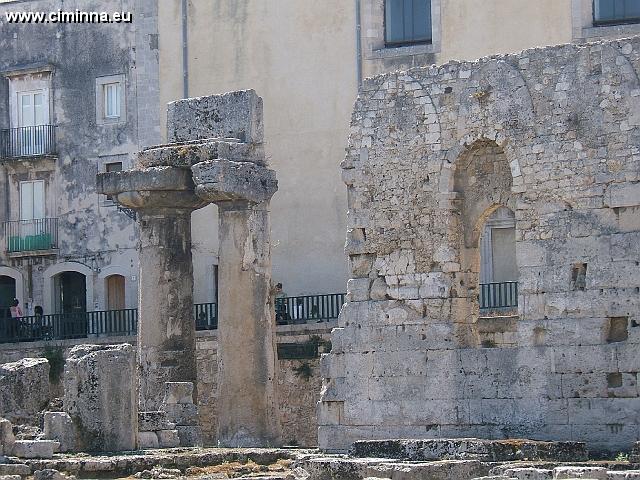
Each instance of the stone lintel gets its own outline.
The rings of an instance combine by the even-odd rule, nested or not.
[[[262,144],[251,144],[243,143],[236,139],[206,139],[208,140],[163,145],[151,147],[142,151],[138,154],[136,163],[138,168],[145,168],[157,166],[166,166],[188,168],[195,164],[210,160],[222,158],[234,161],[245,161],[265,165],[264,149]]]
[[[263,142],[263,101],[253,90],[244,90],[217,95],[193,98],[176,101],[168,104],[167,117],[167,135],[169,143],[217,137],[227,137],[238,138],[241,142],[258,144]]]
[[[196,194],[208,202],[247,201],[253,203],[261,203],[271,198],[278,188],[275,171],[249,162],[236,162],[224,159],[218,159],[197,164],[192,167],[194,181],[196,185]]]

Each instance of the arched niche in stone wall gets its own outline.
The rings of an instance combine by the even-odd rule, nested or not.
[[[466,338],[468,342],[478,344],[476,325],[479,315],[479,290],[481,257],[480,238],[487,219],[497,210],[503,206],[515,212],[516,200],[511,190],[513,179],[509,160],[503,148],[494,141],[480,139],[466,148],[454,164],[453,189],[456,194],[453,211],[457,221],[452,224],[457,231],[452,232],[452,238],[456,239],[460,262],[460,274],[457,278],[456,295],[466,300],[454,303],[453,320],[462,326],[466,325],[471,336],[459,335],[459,338]]]

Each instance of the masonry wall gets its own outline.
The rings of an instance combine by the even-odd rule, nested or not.
[[[349,201],[347,248],[351,269],[347,303],[332,336],[333,350],[323,361],[324,384],[319,416],[320,448],[339,451],[361,438],[503,437],[587,441],[593,450],[627,450],[640,436],[638,373],[640,366],[638,307],[640,303],[640,128],[640,38],[579,46],[560,46],[388,74],[366,80],[354,109],[347,155],[342,165]],[[518,317],[514,319],[481,318],[478,310],[479,236],[486,218],[501,205],[513,209],[516,219],[516,251],[519,280]]]
[[[316,405],[319,400],[322,379],[320,375],[319,357],[308,359],[279,359],[278,397],[283,436],[283,442],[287,445],[310,447],[317,446],[317,424]],[[198,407],[204,440],[207,445],[216,445],[217,418],[219,413],[216,407],[217,389],[217,338],[216,331],[199,331],[197,335],[196,349],[198,373]],[[125,343],[136,344],[136,336],[126,337],[106,337],[50,342],[37,342],[13,344],[0,344],[0,364],[12,362],[29,357],[42,357],[46,346],[63,348],[65,358],[73,346],[82,343],[95,343],[102,344]],[[278,344],[289,343],[304,344],[315,339],[328,340],[335,322],[282,326],[278,327],[277,338]],[[63,396],[62,377],[52,385],[53,395]]]

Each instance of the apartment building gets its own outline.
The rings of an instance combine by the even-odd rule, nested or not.
[[[136,307],[137,301],[137,278],[136,229],[134,220],[111,200],[96,193],[95,178],[98,171],[118,170],[130,167],[133,155],[143,147],[160,141],[159,124],[157,6],[155,1],[134,0],[66,1],[58,0],[4,1],[0,5],[0,183],[2,235],[0,246],[0,302],[2,316],[9,317],[8,308],[17,297],[23,315],[80,314],[89,311],[120,310]],[[135,12],[135,23],[10,23],[4,13],[25,11],[42,12]],[[67,335],[83,334],[66,325],[55,328],[71,328]],[[21,332],[27,337],[34,332]]]

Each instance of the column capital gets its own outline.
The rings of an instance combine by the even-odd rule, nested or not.
[[[239,162],[222,159],[203,161],[192,166],[193,177],[196,187],[195,191],[198,196],[206,201],[215,203],[232,202],[247,202],[253,204],[258,204],[269,200],[277,190],[278,186],[275,171],[251,162]]]
[[[158,166],[135,170],[130,170],[118,172],[100,173],[97,177],[97,185],[98,193],[114,196],[119,204],[137,210],[169,210],[176,209],[193,210],[201,208],[208,203],[195,195],[195,186],[189,169],[167,166]]]

